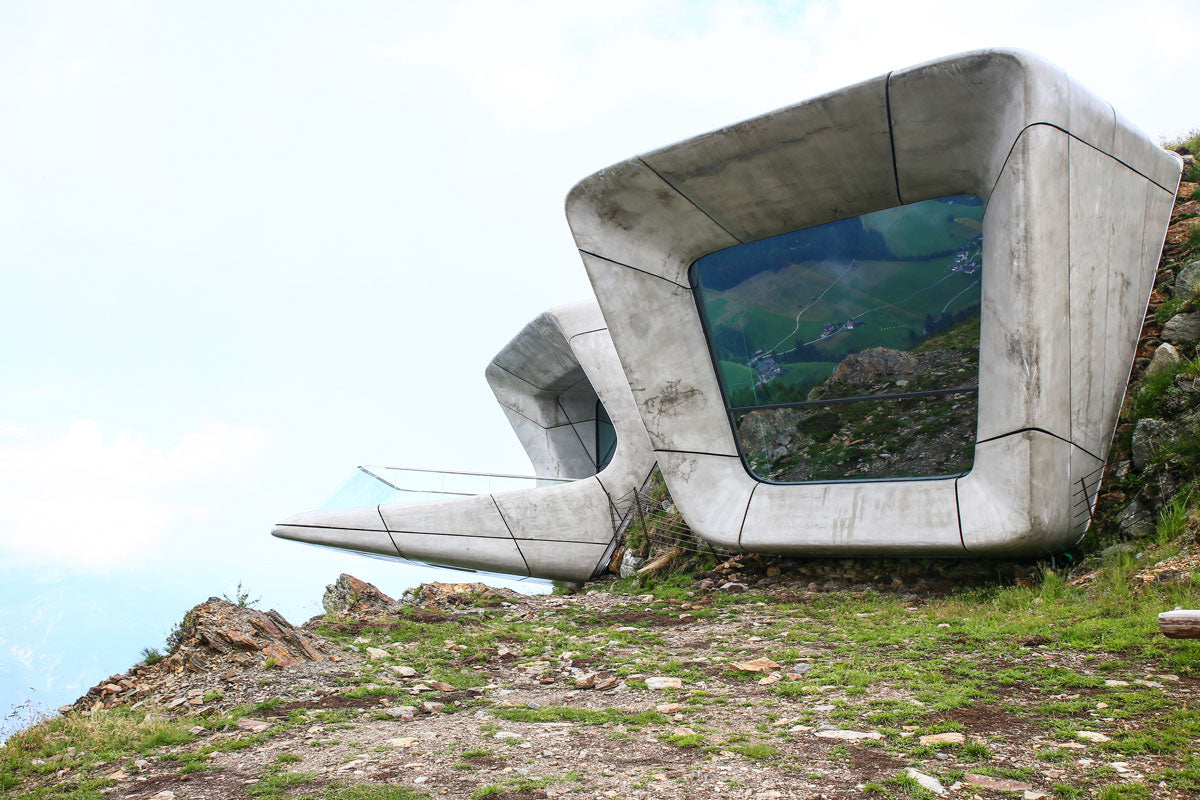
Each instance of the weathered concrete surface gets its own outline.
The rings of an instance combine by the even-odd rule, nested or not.
[[[674,501],[693,529],[717,545],[781,553],[852,552],[1027,554],[1049,551],[1077,538],[1088,523],[1180,173],[1180,162],[1055,66],[1027,52],[988,49],[946,58],[900,71],[619,163],[577,184],[566,201],[568,219]],[[962,477],[936,480],[794,485],[763,484],[749,475],[741,460],[709,353],[687,272],[697,259],[719,249],[897,205],[966,192],[985,200],[980,400],[974,468]]]

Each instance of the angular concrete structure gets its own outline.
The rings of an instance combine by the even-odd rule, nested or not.
[[[673,500],[693,530],[714,544],[737,550],[792,554],[1022,555],[1048,552],[1076,541],[1089,521],[1153,278],[1182,164],[1059,69],[1028,52],[989,50],[949,57],[893,73],[624,161],[579,182],[566,201],[568,219]],[[962,194],[982,202],[983,269],[978,340],[977,421],[969,470],[926,479],[779,483],[752,475],[738,439],[736,413],[717,369],[718,347],[707,339],[694,266],[702,258],[737,246],[917,202]],[[859,322],[851,318],[796,346],[797,351]],[[746,381],[759,391],[783,363]],[[746,346],[748,367],[759,368],[763,351]]]
[[[605,325],[595,302],[582,302],[549,310],[527,325],[487,366],[487,378],[541,477],[577,479],[570,482],[433,502],[322,509],[293,516],[273,528],[277,537],[426,564],[567,581],[582,581],[605,569],[616,542],[616,527],[622,515],[621,499],[643,484],[653,467],[653,454]],[[615,441],[604,435],[603,411],[607,411]]]
[[[487,380],[540,476],[569,483],[416,504],[383,503],[308,512],[276,525],[275,536],[430,564],[579,582],[603,570],[616,546],[623,499],[643,483],[657,460],[677,508],[695,533],[729,550],[787,554],[1017,556],[1050,553],[1078,541],[1090,521],[1180,175],[1181,163],[1059,69],[1026,52],[987,49],[911,67],[624,161],[579,182],[567,199],[567,218],[599,304],[581,303],[548,311],[529,324],[487,367]]]

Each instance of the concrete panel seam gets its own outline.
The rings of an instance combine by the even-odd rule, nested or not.
[[[683,289],[691,291],[690,287],[665,277],[643,269],[621,262],[581,248],[579,252],[597,259],[622,267],[636,271],[661,280]]]
[[[562,405],[560,396],[556,400],[556,404],[559,409],[567,419],[572,432],[575,436],[582,448],[589,462],[593,468],[598,468],[597,460],[591,456],[587,445],[579,434],[578,425],[585,422],[594,421],[594,417],[592,420],[585,419],[577,421],[573,420]],[[559,428],[564,426],[555,426]]]
[[[674,453],[692,455],[712,456],[730,458],[741,458],[739,454],[716,453],[704,451],[686,450],[663,448],[652,448],[655,453]]]
[[[1032,128],[1041,126],[1052,128],[1108,157],[1174,197],[1175,192],[1119,158],[1098,147],[1058,125],[1050,122],[1035,122],[1027,125],[1018,132],[1002,165],[996,176],[987,200],[990,204],[990,198],[1004,173],[1012,154],[1023,135]]]
[[[967,550],[962,525],[962,517],[958,486],[961,476],[955,476],[954,481],[955,509],[958,529],[960,538],[960,543],[965,551]]]
[[[498,515],[508,531],[513,541],[518,553],[521,557],[526,569],[527,575],[532,575],[532,572],[516,538],[513,533],[496,500],[493,494],[488,496],[492,500]]]
[[[373,529],[354,527],[350,527],[342,525],[335,526],[331,525],[319,525],[292,523],[286,523],[289,527],[298,528],[305,528],[317,530],[340,530],[353,531],[367,533],[372,533],[389,532],[385,530],[383,531]]]
[[[572,342],[576,338],[580,336],[601,332],[605,332],[608,330],[607,327],[584,331],[582,331],[571,335],[568,339],[568,343]]]
[[[1027,432],[1038,432],[1052,437],[1079,449],[1082,452],[1100,461],[1104,460],[1087,449],[1065,437],[1061,436],[1041,427],[1033,426],[1027,426],[981,440],[977,440],[975,444],[977,445],[991,442],[1011,436]]]
[[[403,559],[404,557],[403,553],[397,544],[382,514],[381,507],[380,505],[376,505],[376,510],[385,531],[395,550],[399,557]]]
[[[569,422],[557,425],[546,426],[522,413],[518,410],[502,403],[502,407],[523,418],[539,428],[543,431],[548,431],[555,430],[566,427],[572,427],[578,424],[590,422],[594,422],[596,418],[586,418],[573,422]]]
[[[737,542],[739,551],[744,552],[742,545],[742,536],[746,520],[748,516],[749,509],[755,493],[757,489],[762,483],[756,482],[752,488],[749,496],[747,499],[742,521],[739,527]]]
[[[885,91],[885,106],[887,115],[889,142],[896,194],[899,204],[904,204],[900,187],[897,162],[890,95],[890,82],[894,71],[889,71],[886,76],[884,85]]]
[[[492,360],[491,365],[513,377],[540,391],[544,392],[559,391],[553,387],[542,387],[515,373],[496,362]],[[581,384],[587,382],[585,378],[560,391],[563,393],[570,391]]]
[[[649,164],[639,155],[635,159],[649,170],[668,187],[691,205],[704,216],[738,243],[744,243],[741,238],[730,231],[709,212],[704,208],[693,198],[673,184]]]

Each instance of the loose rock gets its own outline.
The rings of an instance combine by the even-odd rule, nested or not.
[[[1177,299],[1188,300],[1194,298],[1200,290],[1200,260],[1195,260],[1183,267],[1175,278],[1173,295]]]
[[[927,790],[937,795],[944,795],[946,791],[945,787],[935,778],[920,772],[911,767],[906,769],[906,775],[917,782],[921,786]]]
[[[401,604],[371,584],[343,572],[335,583],[327,586],[322,601],[326,613],[341,616],[376,617],[394,614],[400,609]]]
[[[1168,342],[1163,342],[1155,349],[1154,354],[1146,370],[1145,376],[1150,377],[1174,368],[1181,363],[1181,358],[1177,349]]]
[[[947,732],[936,734],[924,735],[919,738],[919,744],[924,745],[955,744],[964,744],[965,738],[961,732]]]
[[[850,730],[834,729],[814,732],[814,736],[819,738],[840,740],[847,741],[854,741],[866,739],[878,740],[883,738],[883,734],[876,731],[869,731],[865,732]]]
[[[1170,435],[1171,429],[1170,425],[1162,420],[1147,417],[1137,421],[1133,432],[1131,446],[1133,465],[1135,470],[1142,470],[1154,457],[1165,439]]]
[[[1200,312],[1190,312],[1175,315],[1163,325],[1161,335],[1164,340],[1179,346],[1193,345],[1200,340]]]

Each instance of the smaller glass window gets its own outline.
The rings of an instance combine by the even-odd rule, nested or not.
[[[615,429],[607,412],[602,403],[597,399],[596,404],[596,420],[597,472],[601,471],[610,463],[616,448],[617,441]]]

